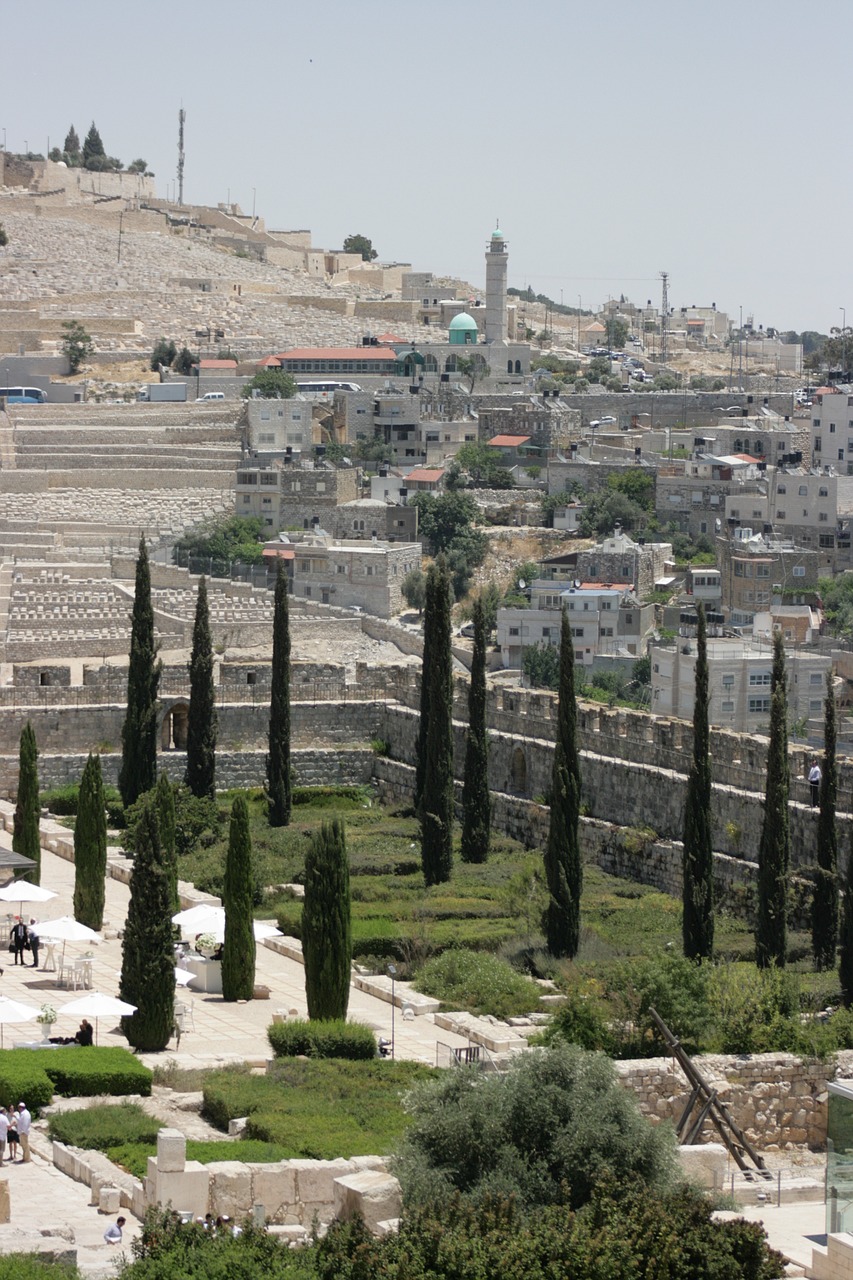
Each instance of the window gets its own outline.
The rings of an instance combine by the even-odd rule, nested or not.
[[[601,600],[601,610],[608,610],[612,609],[612,601],[608,600]]]
[[[814,446],[815,452],[820,453],[822,450],[822,441],[821,437],[816,437],[814,442]]]
[[[819,490],[818,496],[822,498],[828,497],[828,487],[820,487]]]
[[[824,512],[820,512],[818,518],[820,522],[828,522],[828,513]]]
[[[777,487],[777,493],[781,495],[786,494],[786,486],[783,484],[779,484]]]
[[[542,638],[546,639],[550,638],[551,634],[551,627],[542,627]]]
[[[753,671],[749,673],[749,684],[751,687],[760,686],[769,686],[771,682],[771,673],[768,669],[764,671]]]
[[[722,688],[729,689],[733,688],[735,678],[733,674],[724,674],[722,678]]]
[[[268,507],[272,505],[272,499],[268,497],[262,497],[262,506]]]
[[[798,492],[799,496],[807,496],[808,492],[808,488],[807,485],[800,485],[798,488]]]
[[[836,431],[836,424],[834,423],[830,423],[829,426],[829,430],[830,434],[834,434]]]
[[[768,578],[770,575],[770,566],[765,564],[760,564],[756,566],[757,570],[756,575],[759,578]]]
[[[835,538],[833,534],[821,534],[819,537],[819,544],[821,548],[830,549],[834,547],[835,543]]]
[[[806,573],[805,566],[801,565],[794,565],[792,571],[792,576],[796,578],[799,577],[805,577]]]
[[[253,670],[246,673],[246,685],[254,685],[256,682],[256,674]]]
[[[759,714],[769,712],[770,706],[770,697],[755,697],[749,699],[748,706],[750,714]]]
[[[584,634],[584,631],[582,627],[572,628],[571,631],[572,635],[576,638],[583,638]]]
[[[818,700],[810,700],[809,705],[809,709],[812,714],[820,712],[822,708],[822,704],[821,700],[817,699]]]
[[[336,575],[344,575],[346,571],[346,566],[342,564],[338,564],[336,567]]]
[[[817,672],[810,673],[809,680],[810,685],[815,686],[820,686],[823,682],[823,677],[821,673]]]
[[[627,627],[633,625],[633,613],[627,613],[625,617],[625,623]]]
[[[249,504],[251,500],[250,495],[243,495],[242,500],[243,504],[245,505]]]
[[[519,636],[520,632],[519,627],[509,627],[509,636],[511,637],[515,636]]]
[[[728,701],[722,701],[721,708],[722,712],[727,713],[734,713],[734,702],[730,700]]]
[[[777,510],[776,516],[777,520],[783,520],[786,518],[786,514],[784,510]]]

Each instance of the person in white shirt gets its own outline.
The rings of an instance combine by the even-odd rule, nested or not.
[[[816,758],[814,759],[808,776],[811,792],[811,807],[817,807],[819,803],[820,789],[822,774],[820,766]]]
[[[5,1158],[6,1145],[7,1135],[9,1127],[9,1120],[5,1107],[0,1107],[0,1164],[2,1164]]]
[[[22,1163],[31,1162],[29,1138],[31,1124],[31,1114],[23,1101],[18,1106],[17,1126],[19,1139],[22,1152]]]
[[[111,1225],[105,1230],[103,1238],[107,1244],[114,1245],[120,1244],[122,1240],[122,1229],[125,1224],[126,1219],[123,1217],[118,1217],[115,1223]]]

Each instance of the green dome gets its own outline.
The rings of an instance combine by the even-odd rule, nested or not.
[[[503,234],[500,229],[496,229],[492,234],[491,238],[494,239],[498,238],[499,239],[504,239]]]
[[[456,315],[450,323],[449,328],[450,331],[477,331],[478,327],[475,320],[467,312],[463,312]]]

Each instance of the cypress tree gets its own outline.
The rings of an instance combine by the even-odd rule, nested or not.
[[[210,631],[206,581],[202,575],[198,589],[190,665],[190,697],[187,732],[186,783],[193,795],[202,798],[215,796],[215,759],[217,736],[217,714],[215,705],[213,653]]]
[[[123,957],[120,987],[120,998],[137,1006],[137,1012],[122,1019],[122,1026],[129,1042],[137,1051],[153,1052],[165,1049],[172,1034],[174,1023],[174,961],[169,878],[163,863],[156,798],[147,796],[140,814],[136,835],[136,848],[130,885],[130,897],[122,946]]]
[[[166,775],[162,773],[158,779],[156,791],[156,799],[161,848],[161,860],[169,881],[170,915],[176,914],[181,908],[178,893],[178,872],[176,838],[176,819],[174,790]]]
[[[441,554],[430,572],[434,573],[433,592],[433,629],[429,668],[429,710],[422,797],[420,810],[422,861],[426,886],[449,881],[452,868],[452,830],[454,806],[452,694],[451,611],[451,585],[446,561]]]
[[[424,631],[420,692],[418,736],[416,750],[416,765],[414,803],[416,812],[420,811],[423,794],[427,755],[427,743],[431,694],[430,683],[431,658],[435,641],[435,592],[438,567],[433,563],[428,569],[425,582]]]
[[[103,924],[107,854],[107,828],[102,773],[99,755],[90,753],[82,775],[79,791],[78,809],[74,832],[75,884],[73,902],[75,919],[98,932]]]
[[[578,951],[580,932],[580,901],[582,886],[582,869],[579,845],[579,828],[581,781],[577,744],[577,713],[574,679],[574,647],[567,612],[563,609],[561,623],[558,718],[552,777],[549,832],[544,861],[549,898],[543,921],[548,949],[552,955],[573,958]]]
[[[98,130],[93,120],[84,142],[83,147],[83,153],[84,165],[92,159],[105,156],[105,149]]]
[[[758,858],[758,912],[756,934],[756,962],[761,969],[774,965],[783,968],[786,962],[787,932],[786,908],[789,862],[789,817],[788,813],[789,783],[786,682],[784,648],[781,636],[777,633],[774,639],[774,657],[771,684],[770,735],[764,813]]]
[[[253,893],[254,881],[248,805],[245,794],[236,795],[232,805],[228,847],[225,870],[223,893],[225,916],[224,944],[222,962],[222,990],[224,1001],[250,1000],[253,996],[255,980],[256,946],[253,930]]]
[[[486,727],[486,630],[482,599],[478,597],[473,606],[474,641],[468,705],[469,714],[462,802],[463,820],[461,843],[461,856],[463,861],[471,863],[486,862],[489,852],[491,809],[488,776],[488,743]]]
[[[72,124],[66,136],[63,147],[64,152],[70,154],[77,154],[80,150],[80,142],[79,137],[75,128]]]
[[[30,874],[35,885],[40,883],[41,853],[39,823],[40,818],[39,787],[37,764],[38,752],[34,730],[28,720],[20,735],[19,758],[19,773],[15,812],[14,814],[12,847],[14,852],[33,860],[35,866]]]
[[[846,1008],[853,1006],[853,828],[851,828],[851,843],[848,855],[844,892],[841,913],[839,976],[843,1002]]]
[[[837,868],[837,843],[836,820],[837,782],[836,740],[837,736],[835,699],[830,672],[827,677],[824,724],[824,755],[820,789],[817,844],[817,868],[812,909],[812,947],[815,966],[818,970],[828,970],[834,966],[838,939],[839,894]]]
[[[287,584],[283,563],[279,559],[275,589],[271,683],[271,699],[269,729],[269,751],[267,759],[268,820],[272,827],[286,826],[290,824],[292,805],[292,784],[290,762],[290,644]]]
[[[125,808],[155,786],[157,763],[157,702],[161,665],[156,656],[153,609],[151,604],[150,569],[144,535],[140,540],[136,572],[127,691],[127,709],[122,731],[122,761],[119,776],[119,787]]]
[[[312,839],[306,859],[302,924],[302,940],[309,1019],[324,1020],[345,1018],[348,1007],[352,953],[349,870],[344,824],[338,819],[325,823]]]
[[[683,837],[683,954],[690,959],[711,959],[713,952],[714,930],[714,902],[711,824],[711,780],[708,711],[709,681],[707,655],[706,623],[704,605],[700,602],[698,606],[697,657],[695,669],[695,692],[693,722],[693,760],[688,778]]]

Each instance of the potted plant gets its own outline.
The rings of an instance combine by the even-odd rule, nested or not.
[[[42,1005],[36,1020],[42,1026],[42,1034],[44,1042],[50,1040],[52,1027],[57,1019],[57,1010],[51,1005],[46,1003]]]
[[[196,940],[195,945],[196,951],[207,958],[210,959],[218,949],[218,943],[214,934],[207,932],[199,935]]]

